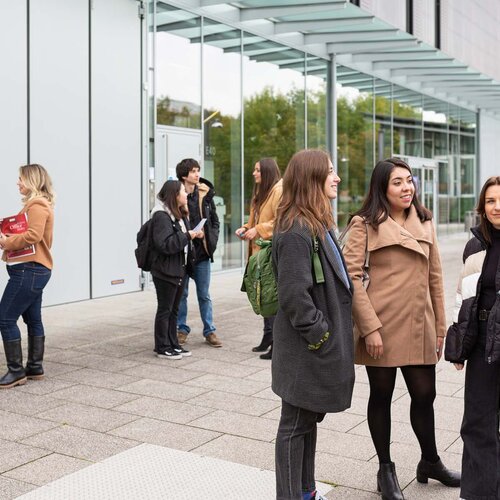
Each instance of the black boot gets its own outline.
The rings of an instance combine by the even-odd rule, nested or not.
[[[252,348],[253,353],[254,352],[265,352],[269,347],[272,343],[272,334],[266,333],[268,334],[264,334],[260,343],[258,346]]]
[[[261,360],[262,359],[271,360],[272,358],[272,345],[271,343],[271,348],[265,353],[259,356]]]
[[[13,387],[17,385],[24,385],[27,381],[25,370],[22,363],[22,355],[21,340],[6,341],[3,341],[8,371],[0,380],[0,389],[5,389]]]
[[[44,350],[44,346],[45,336],[34,336],[28,335],[28,359],[26,369],[26,375],[28,379],[39,380],[44,379],[44,372],[42,364],[43,360]]]
[[[429,478],[434,479],[442,483],[443,485],[451,487],[460,487],[461,473],[447,469],[440,459],[435,463],[429,462],[422,458],[418,464],[417,469],[416,478],[419,483],[427,483]]]
[[[395,464],[391,462],[389,463],[381,463],[377,475],[377,491],[381,492],[382,500],[404,500],[403,494],[399,485],[395,469]]]

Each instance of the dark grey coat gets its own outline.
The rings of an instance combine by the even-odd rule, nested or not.
[[[279,307],[273,329],[272,390],[285,401],[295,406],[320,413],[343,411],[350,407],[354,382],[353,329],[351,310],[352,302],[352,283],[348,288],[344,283],[333,251],[327,240],[323,241],[319,238],[319,253],[325,279],[323,284],[314,283],[311,259],[313,248],[312,237],[308,229],[295,223],[289,231],[275,234],[273,240],[273,264],[277,274]],[[330,335],[327,341],[316,351],[309,350],[307,345],[319,342],[328,330]]]

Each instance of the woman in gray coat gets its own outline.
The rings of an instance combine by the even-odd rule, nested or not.
[[[317,424],[322,421],[327,412],[341,412],[350,406],[354,381],[353,338],[351,312],[352,290],[343,259],[333,232],[334,225],[331,202],[337,195],[337,186],[340,181],[327,154],[318,150],[306,150],[297,153],[292,157],[284,175],[282,200],[278,209],[273,244],[273,262],[277,276],[279,307],[274,326],[274,343],[272,365],[272,389],[282,400],[282,411],[276,441],[276,479],[278,500],[309,500],[321,498],[315,489],[314,470]]]

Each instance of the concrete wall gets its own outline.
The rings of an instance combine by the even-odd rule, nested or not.
[[[45,305],[80,300],[139,289],[139,271],[135,264],[133,249],[141,215],[141,115],[140,22],[136,0],[0,0],[0,54],[3,70],[0,82],[0,115],[2,191],[0,198],[0,217],[14,214],[22,207],[16,185],[19,166],[30,162],[43,164],[52,176],[57,194],[54,246],[54,272],[45,294]],[[5,282],[6,274],[3,268],[0,272],[0,289]]]

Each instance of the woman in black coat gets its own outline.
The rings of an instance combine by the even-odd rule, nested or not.
[[[467,359],[465,383],[464,412],[461,434],[464,445],[462,461],[461,498],[465,500],[498,500],[500,496],[500,440],[499,436],[500,384],[500,176],[489,177],[482,188],[476,210],[481,219],[479,226],[471,229],[474,236],[466,245],[463,256],[463,267],[459,283],[453,324],[449,328],[446,340],[445,357],[448,361],[454,362],[457,369],[462,370]]]
[[[272,389],[282,400],[282,411],[276,441],[276,470],[277,500],[308,500],[321,498],[316,491],[314,475],[317,423],[322,421],[326,412],[341,412],[350,406],[354,381],[353,334],[351,315],[352,287],[333,230],[334,225],[331,202],[337,195],[337,186],[340,181],[327,154],[318,150],[305,150],[295,154],[288,165],[283,180],[283,196],[278,209],[273,244],[273,262],[277,277],[279,306],[274,326],[274,342],[272,364]]]
[[[154,325],[155,352],[159,358],[176,360],[190,356],[191,352],[184,349],[178,344],[176,327],[178,307],[181,298],[188,265],[192,258],[191,239],[204,237],[202,231],[190,231],[186,217],[188,213],[187,204],[187,195],[184,185],[178,180],[168,180],[163,186],[157,196],[160,203],[155,206],[152,211],[152,239],[153,261],[151,271],[157,295],[157,301],[158,305]]]

